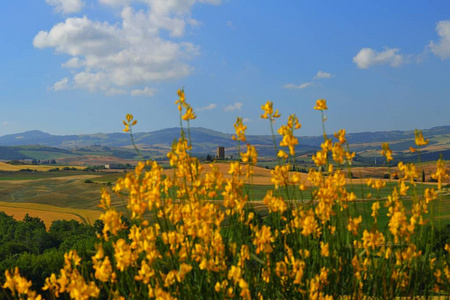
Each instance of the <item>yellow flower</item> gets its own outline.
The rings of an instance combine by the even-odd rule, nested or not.
[[[7,269],[5,272],[5,282],[2,287],[11,291],[14,296],[18,294],[21,296],[17,299],[24,299],[23,296],[26,295],[27,299],[31,299],[40,300],[42,299],[41,295],[38,295],[35,291],[31,290],[32,282],[25,279],[27,278],[21,276],[17,267],[16,266],[12,275]]]
[[[382,143],[382,149],[381,154],[386,157],[387,162],[392,161],[393,159],[392,154],[392,150],[390,150],[389,145],[388,143]]]
[[[418,177],[418,176],[415,165],[412,163],[407,163],[406,165],[402,162],[401,161],[398,165],[399,170],[404,172],[404,175],[403,179],[409,179],[412,184],[415,185],[415,183],[414,179]]]
[[[346,133],[345,129],[341,129],[336,133],[335,131],[334,135],[339,141],[340,144],[344,144],[346,141],[345,135]]]
[[[380,209],[380,205],[378,201],[372,204],[372,212],[371,216],[376,220],[378,215],[378,210]]]
[[[126,132],[130,131],[130,127],[135,125],[137,124],[137,120],[135,120],[133,121],[133,115],[131,114],[127,114],[126,117],[126,121],[123,121],[123,123],[125,127],[123,130],[125,132]],[[131,122],[132,120],[133,122]]]
[[[326,101],[325,99],[319,99],[316,101],[316,105],[314,107],[315,110],[327,110],[327,106]]]
[[[269,226],[263,225],[259,231],[256,227],[253,243],[256,247],[257,245],[256,254],[259,254],[260,252],[264,252],[267,254],[272,253],[273,249],[271,245],[275,240],[276,239],[272,236],[271,227]]]
[[[437,162],[437,169],[435,173],[431,175],[432,178],[438,181],[438,189],[441,189],[442,185],[442,182],[448,178],[449,176],[446,171],[446,169],[442,157],[440,157],[440,158]]]
[[[288,116],[288,127],[292,129],[299,129],[301,128],[301,124],[300,124],[298,119],[296,115],[295,114]]]
[[[321,256],[328,257],[329,255],[329,245],[328,243],[324,244],[322,241],[320,242]]]
[[[108,282],[113,272],[113,268],[108,256],[107,255],[103,261],[95,261],[95,259],[93,259],[94,263],[93,267],[95,270],[95,278],[101,281],[102,282]]]
[[[358,233],[359,224],[362,222],[362,216],[358,216],[360,217],[354,218],[349,217],[348,222],[347,228],[353,235],[357,235]]]
[[[373,179],[369,179],[368,181],[367,179],[367,185],[372,187],[373,188],[378,190],[378,191],[386,186],[386,182],[382,181],[384,180],[379,179],[374,182]]]
[[[22,294],[27,294],[29,289],[32,285],[31,281],[28,281],[24,278],[20,276],[18,268],[16,267],[12,276],[8,270],[5,271],[5,274],[6,280],[3,286],[4,289],[9,288],[14,294],[17,290],[17,293]]]
[[[344,158],[345,154],[344,150],[341,145],[343,145],[340,143],[335,143],[332,148],[332,156],[334,161],[339,164],[343,164],[344,162]]]
[[[245,142],[246,141],[245,132],[247,128],[247,126],[245,126],[244,127],[242,118],[238,117],[234,125],[236,136],[233,135],[232,138],[234,140],[239,140],[243,142]]]
[[[261,108],[264,112],[264,114],[260,117],[264,119],[270,118],[271,120],[275,118],[279,118],[281,116],[278,112],[278,110],[276,110],[274,114],[273,109],[273,102],[269,101],[267,101],[266,104],[261,106]]]
[[[415,132],[415,141],[416,145],[420,147],[420,146],[424,146],[428,144],[429,143],[429,139],[425,140],[421,131],[416,129]]]
[[[183,120],[188,121],[196,118],[196,116],[194,112],[193,111],[192,107],[189,105],[187,105],[186,111],[184,115],[182,117]]]
[[[283,159],[286,159],[290,156],[283,150],[279,150],[277,156]]]
[[[180,111],[182,110],[182,106],[184,106],[186,105],[185,100],[185,95],[184,90],[180,89],[177,92],[177,93],[179,97],[179,99],[174,103],[177,104],[178,104],[178,110]]]
[[[242,271],[241,268],[233,265],[229,271],[228,272],[228,279],[231,280],[231,279],[236,283],[240,281],[242,275]]]
[[[266,195],[263,200],[263,203],[267,205],[269,209],[269,212],[280,212],[280,214],[283,214],[287,209],[287,205],[285,201],[280,197],[273,196],[273,192],[274,191],[271,190],[267,191]]]
[[[376,247],[383,246],[385,242],[384,234],[376,230],[372,232],[368,232],[367,230],[364,230],[362,239],[364,248],[365,248],[368,252],[370,247],[373,251]]]
[[[322,166],[326,164],[327,163],[327,159],[328,153],[329,152],[321,150],[323,151],[317,151],[315,155],[312,156],[312,159],[317,166]]]
[[[124,270],[136,261],[137,257],[137,255],[126,242],[124,239],[119,239],[116,243],[112,243],[115,251],[114,255],[116,262],[116,266],[119,270],[123,272]]]

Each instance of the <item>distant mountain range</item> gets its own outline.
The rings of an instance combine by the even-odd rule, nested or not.
[[[130,136],[126,133],[106,133],[71,135],[53,135],[37,130],[0,136],[0,159],[10,159],[21,153],[23,158],[34,158],[31,152],[36,151],[50,153],[59,152],[51,148],[61,148],[60,155],[77,155],[92,152],[101,153],[114,156],[113,151],[131,159],[133,154],[123,154],[130,151]],[[367,132],[347,134],[351,149],[363,157],[380,157],[379,151],[383,142],[389,142],[392,149],[404,159],[409,157],[409,147],[415,147],[414,140],[414,131],[402,131]],[[227,149],[227,153],[237,153],[237,143],[231,139],[232,135],[200,127],[190,128],[190,136],[193,147],[193,152],[201,154],[213,153],[218,146],[223,146]],[[169,128],[150,132],[139,132],[134,134],[135,143],[145,151],[163,154],[167,153],[174,140],[178,139],[180,135],[180,128]],[[435,159],[441,152],[445,159],[450,159],[450,126],[440,126],[422,131],[425,138],[431,141],[423,150],[423,158]],[[247,135],[247,141],[255,146],[261,156],[273,156],[275,152],[273,148],[273,140],[271,135]],[[303,154],[309,154],[318,149],[323,141],[323,136],[299,137],[299,145],[296,153]],[[276,141],[280,141],[281,137],[277,134]],[[92,150],[93,145],[99,149]],[[3,154],[7,153],[7,158]]]

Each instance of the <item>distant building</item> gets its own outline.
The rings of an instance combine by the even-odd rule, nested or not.
[[[225,148],[221,146],[220,145],[217,149],[217,155],[218,159],[225,159]]]
[[[105,169],[122,169],[124,168],[123,165],[119,164],[106,164],[105,167]]]

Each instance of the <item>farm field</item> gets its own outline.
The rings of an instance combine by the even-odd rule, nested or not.
[[[81,170],[85,168],[86,167],[67,165],[57,165],[59,166],[53,165],[28,165],[24,164],[16,165],[9,164],[5,162],[0,162],[0,171],[19,171],[23,169],[29,169],[39,171],[47,171],[53,169],[57,167],[61,169],[61,168],[68,167],[73,167]]]
[[[92,224],[102,212],[98,207],[102,187],[110,190],[115,181],[125,173],[121,172],[114,173],[100,172],[67,171],[51,172],[47,171],[55,166],[29,166],[25,165],[15,166],[0,162],[0,209],[20,220],[27,213],[34,217],[39,217],[47,223],[57,219],[75,219]],[[388,172],[388,168],[372,168],[352,168],[352,173],[359,178],[347,179],[347,189],[353,191],[361,201],[357,202],[355,209],[370,215],[370,208],[374,200],[378,197],[382,200],[388,195],[397,184],[395,180],[382,179],[387,185],[377,195],[376,191],[367,186],[366,182],[368,178],[378,179]],[[245,182],[244,193],[248,194],[254,208],[264,216],[268,211],[266,206],[262,202],[268,190],[274,188],[271,179],[271,170],[260,167],[253,167],[253,177]],[[280,187],[279,194],[287,198],[286,193],[291,193],[289,198],[307,201],[311,200],[311,192],[315,188],[307,185],[307,190],[302,193],[292,187],[287,190]],[[450,222],[450,205],[450,196],[443,196],[441,206],[441,219],[446,223]],[[226,178],[231,177],[228,173],[229,167],[228,163],[219,162],[213,163]],[[112,204],[123,211],[126,204],[111,191]],[[428,182],[424,183],[417,183],[416,192],[421,195],[424,189],[435,184]],[[33,172],[21,172],[17,169],[40,167],[41,171]],[[435,164],[423,164],[426,173],[431,172]],[[164,175],[169,176],[173,173],[173,169],[164,169]],[[307,182],[308,173],[299,173],[303,181]],[[205,173],[211,170],[210,164],[203,164]],[[222,201],[224,197],[220,195],[215,199],[210,200]],[[368,193],[372,194],[372,199],[367,199]],[[380,217],[380,224],[385,224],[382,217]],[[382,207],[381,215],[385,214]],[[434,211],[439,211],[437,206]],[[412,195],[412,189],[408,192]]]
[[[22,203],[0,202],[0,211],[2,211],[18,220],[22,220],[25,216],[27,214],[32,217],[39,217],[45,224],[48,229],[52,222],[58,220],[76,220],[83,223],[92,224],[97,220],[101,212],[97,210],[74,209],[70,208],[63,208],[52,205],[48,205],[36,203]]]
[[[98,206],[100,200],[102,188],[110,189],[107,183],[114,180],[123,174],[121,173],[110,174],[74,171],[44,172],[43,171],[33,172],[0,171],[0,210],[10,215],[14,215],[15,219],[22,219],[26,213],[33,217],[39,217],[49,226],[53,220],[62,219],[68,220],[73,219],[92,224],[97,219],[101,212]],[[123,202],[112,193],[112,203],[120,209],[124,206]]]

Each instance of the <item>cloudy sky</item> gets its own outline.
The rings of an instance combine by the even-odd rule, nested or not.
[[[260,119],[261,105],[270,99],[282,115],[276,126],[281,125],[291,113],[297,114],[303,126],[299,135],[319,135],[321,131],[319,112],[312,110],[316,99],[325,98],[329,106],[326,125],[330,133],[344,127],[349,132],[419,129],[450,124],[450,4],[449,0],[377,1],[337,1],[175,0],[1,0],[0,37],[0,135],[37,129],[54,134],[71,134],[121,131],[125,113],[133,113],[138,120],[137,131],[149,131],[178,126],[179,122],[175,104],[177,88],[185,87],[188,102],[195,108],[198,117],[190,125],[205,127],[224,132],[231,132],[237,116],[244,118],[250,134],[269,134],[269,123]]]

